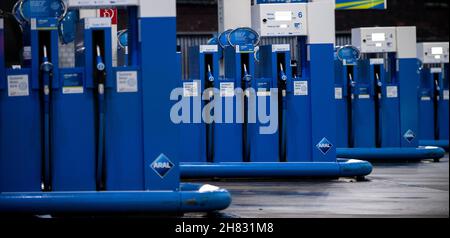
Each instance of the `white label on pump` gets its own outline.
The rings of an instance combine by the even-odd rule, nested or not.
[[[308,94],[308,81],[294,81],[294,96],[307,96]]]
[[[62,93],[65,94],[83,94],[84,92],[84,88],[81,86],[66,86],[68,87],[63,87],[62,89]]]
[[[202,53],[211,53],[218,52],[218,45],[201,45],[199,50],[201,54]]]
[[[235,91],[234,83],[232,82],[229,82],[225,83],[220,83],[220,97],[234,97],[234,89]]]
[[[266,90],[268,89],[262,88],[260,89],[258,89],[257,96],[260,97],[267,97],[271,96],[271,91]]]
[[[32,18],[31,21],[31,28],[32,30],[36,30],[37,28],[37,22],[36,18]]]
[[[443,93],[443,99],[445,100],[449,100],[449,90],[444,90]]]
[[[8,96],[10,97],[29,96],[29,79],[28,75],[10,75],[7,77],[8,91]]]
[[[440,68],[431,68],[430,71],[430,73],[442,73],[442,69]]]
[[[27,46],[23,47],[23,59],[26,60],[31,60],[32,58],[32,53],[31,46]]]
[[[96,28],[100,28],[111,27],[111,18],[107,17],[103,17],[101,18],[86,18],[85,21],[85,29]]]
[[[424,97],[421,97],[421,101],[431,101],[431,97],[426,96],[422,96]]]
[[[398,96],[398,87],[396,86],[387,86],[386,88],[387,94],[387,98],[397,98]]]
[[[131,93],[138,92],[138,86],[137,71],[118,71],[116,77],[117,75],[117,92],[120,93]]]
[[[360,99],[370,99],[370,95],[368,94],[362,94],[357,97]]]
[[[343,88],[339,87],[336,87],[335,90],[335,99],[343,99]]]
[[[272,45],[272,52],[283,52],[290,51],[290,45],[288,44],[274,44],[276,45]]]
[[[384,59],[382,58],[372,58],[374,59],[370,59],[370,65],[377,65],[384,64]]]
[[[196,82],[187,82],[183,83],[183,96],[186,97],[197,97],[198,95],[198,83]]]

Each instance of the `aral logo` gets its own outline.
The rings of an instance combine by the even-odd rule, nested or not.
[[[164,178],[174,166],[174,164],[163,154],[162,154],[149,166],[162,178]]]
[[[327,139],[328,138],[323,138],[316,146],[325,156],[328,152],[333,146]]]
[[[410,143],[416,138],[416,137],[415,133],[411,130],[408,130],[404,135],[403,137]]]

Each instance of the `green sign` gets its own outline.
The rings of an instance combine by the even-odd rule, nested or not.
[[[336,0],[336,9],[339,10],[352,10],[371,9],[378,9],[383,10],[387,8],[387,0]]]

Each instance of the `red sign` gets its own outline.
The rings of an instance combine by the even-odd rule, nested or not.
[[[111,18],[111,22],[113,25],[117,25],[118,20],[117,15],[118,12],[117,9],[100,9],[100,17],[107,17]]]

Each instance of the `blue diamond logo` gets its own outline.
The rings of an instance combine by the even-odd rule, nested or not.
[[[403,137],[410,143],[416,138],[416,137],[415,133],[411,130],[408,130],[404,135]]]
[[[327,138],[323,138],[316,146],[322,153],[322,154],[326,155],[330,150],[333,146],[331,143],[332,142],[329,142]]]
[[[162,178],[163,178],[171,171],[174,166],[174,164],[163,154],[162,154],[158,156],[158,158],[149,166]]]

